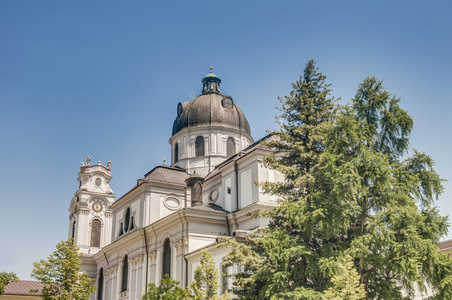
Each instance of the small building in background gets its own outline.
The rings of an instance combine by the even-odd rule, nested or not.
[[[1,300],[33,300],[42,299],[41,295],[41,291],[43,287],[42,283],[38,281],[31,281],[22,280],[15,282],[11,282],[5,286],[5,291],[0,297]]]

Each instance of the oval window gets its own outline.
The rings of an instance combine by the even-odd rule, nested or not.
[[[233,107],[233,101],[231,97],[228,96],[223,98],[222,103],[223,107],[227,108],[228,109],[232,109]]]
[[[181,201],[178,199],[174,197],[169,197],[165,199],[164,203],[165,207],[171,210],[177,210],[181,205]]]
[[[219,193],[218,189],[213,189],[210,193],[209,198],[209,202],[214,203],[217,201],[219,194]]]
[[[177,116],[180,116],[182,114],[183,108],[182,104],[180,103],[178,103],[177,110]]]

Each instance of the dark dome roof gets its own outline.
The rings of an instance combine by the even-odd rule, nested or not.
[[[179,103],[178,108],[178,115],[174,121],[172,133],[173,135],[185,128],[203,125],[221,126],[239,130],[242,132],[248,134],[251,138],[250,128],[249,124],[243,112],[233,100],[230,96],[225,96],[215,92],[208,92],[210,93],[205,93],[189,101],[183,103]]]

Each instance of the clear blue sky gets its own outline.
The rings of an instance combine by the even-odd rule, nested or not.
[[[429,154],[436,160],[438,172],[446,179],[452,180],[452,116],[452,74],[452,1],[158,1],[0,1],[0,271],[14,271],[23,279],[28,279],[33,262],[48,256],[59,241],[67,238],[69,203],[78,186],[76,181],[80,162],[89,154],[94,162],[112,160],[112,188],[118,198],[133,186],[138,178],[170,156],[169,140],[178,102],[193,99],[201,89],[201,78],[208,73],[211,62],[215,72],[222,80],[222,89],[235,99],[247,116],[255,139],[263,137],[267,129],[277,129],[275,121],[277,98],[288,93],[309,59],[314,59],[333,87],[333,94],[346,102],[351,98],[362,79],[371,74],[383,79],[387,89],[402,99],[402,106],[414,117],[415,125],[411,140],[412,147]],[[446,182],[446,191],[437,202],[443,215],[452,213],[452,185]]]

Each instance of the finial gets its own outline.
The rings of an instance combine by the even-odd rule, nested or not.
[[[88,154],[86,161],[86,166],[90,166],[91,159],[89,155]]]
[[[213,70],[212,66],[212,62],[210,68],[210,73],[212,73],[212,68]]]
[[[98,164],[99,165],[101,165],[101,161],[99,159]]]
[[[280,120],[280,128],[282,131],[283,127],[283,122],[280,118],[279,122]]]
[[[164,154],[163,157],[163,165],[165,165],[166,159]]]
[[[110,170],[111,168],[111,160],[109,160],[107,164],[107,169]]]

